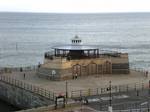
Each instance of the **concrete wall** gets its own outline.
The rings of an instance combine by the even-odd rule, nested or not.
[[[0,99],[1,99],[7,102],[11,103],[11,104],[24,109],[29,108],[38,107],[51,104],[54,102],[50,100],[39,95],[23,89],[9,84],[2,81],[0,81]]]

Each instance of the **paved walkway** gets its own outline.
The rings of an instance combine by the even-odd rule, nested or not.
[[[150,78],[149,76],[146,78],[143,73],[134,71],[130,71],[132,72],[129,74],[114,74],[94,76],[80,77],[78,77],[78,79],[71,80],[67,80],[68,84],[68,91],[80,90],[84,89],[95,88],[105,87],[109,85],[109,81],[113,82],[112,83],[112,85],[116,85],[131,84],[135,83],[148,82],[148,81]],[[65,92],[66,85],[66,81],[50,81],[50,80],[37,77],[36,73],[35,71],[32,71],[28,72],[16,72],[4,74],[10,76],[19,80],[21,80],[31,84],[39,86],[43,88],[45,88],[51,91],[58,93]],[[24,80],[24,73],[26,74]]]

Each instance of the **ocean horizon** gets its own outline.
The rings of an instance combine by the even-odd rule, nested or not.
[[[149,27],[150,29],[150,13],[135,13],[137,12],[129,13],[97,13],[91,14],[84,13],[86,14],[80,13],[82,14],[74,13],[70,14],[66,13],[36,13],[6,12],[1,12],[0,15],[0,63],[0,67],[10,67],[29,66],[36,65],[43,62],[44,52],[51,50],[51,46],[59,44],[70,44],[70,39],[77,35],[82,38],[83,44],[98,45],[100,49],[105,50],[109,50],[121,52],[125,52],[129,53],[130,66],[134,68],[134,67],[146,69],[149,69],[150,59],[150,49],[149,51],[150,46],[149,44],[150,40],[149,35],[150,37]]]

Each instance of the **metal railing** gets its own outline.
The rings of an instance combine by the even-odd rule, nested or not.
[[[140,72],[144,74],[144,73],[149,72],[148,70],[141,68],[132,67],[131,70],[138,72]]]
[[[142,102],[144,101],[128,101],[124,102],[120,103],[121,102],[113,104],[112,103],[113,111],[116,112],[150,112],[150,105],[148,101]],[[107,111],[109,105],[107,104],[101,104],[100,107],[101,107],[100,110],[103,111]]]
[[[4,73],[19,72],[28,71],[36,71],[38,69],[38,65],[32,65],[34,66],[21,67],[2,67],[0,68],[0,72],[1,74]]]
[[[21,81],[13,78],[9,76],[0,75],[0,81],[11,85],[25,90],[36,94],[49,99],[54,101],[55,99],[55,93],[47,90],[43,88],[36,86],[32,84]]]
[[[99,95],[104,94],[108,94],[110,92],[109,90],[109,86],[109,85],[102,88],[97,88],[87,89],[81,90],[71,91],[71,98],[75,98],[87,96]],[[123,92],[127,92],[135,90],[135,91],[144,90],[146,88],[148,88],[148,83],[146,83],[142,82],[142,83],[125,84],[126,85],[112,85],[111,87],[111,92],[114,93]]]
[[[89,54],[85,53],[84,54],[82,57],[81,55],[79,59],[84,59],[97,58],[111,57],[121,57],[121,53],[115,52],[102,52],[98,54],[91,54],[93,53]],[[51,52],[46,52],[45,55],[46,60],[47,59],[51,59],[52,61],[55,57],[58,57],[65,58],[69,60],[75,60],[70,58],[72,57],[69,56],[69,54],[64,54],[66,55],[62,54],[58,54],[60,55],[56,54],[58,55],[56,56]]]

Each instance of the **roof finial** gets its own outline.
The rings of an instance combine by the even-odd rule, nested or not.
[[[81,44],[82,42],[82,41],[79,37],[78,35],[74,35],[76,36],[71,40],[72,42],[72,44]]]
[[[79,38],[78,35],[74,35],[76,36],[73,38],[78,39]]]

